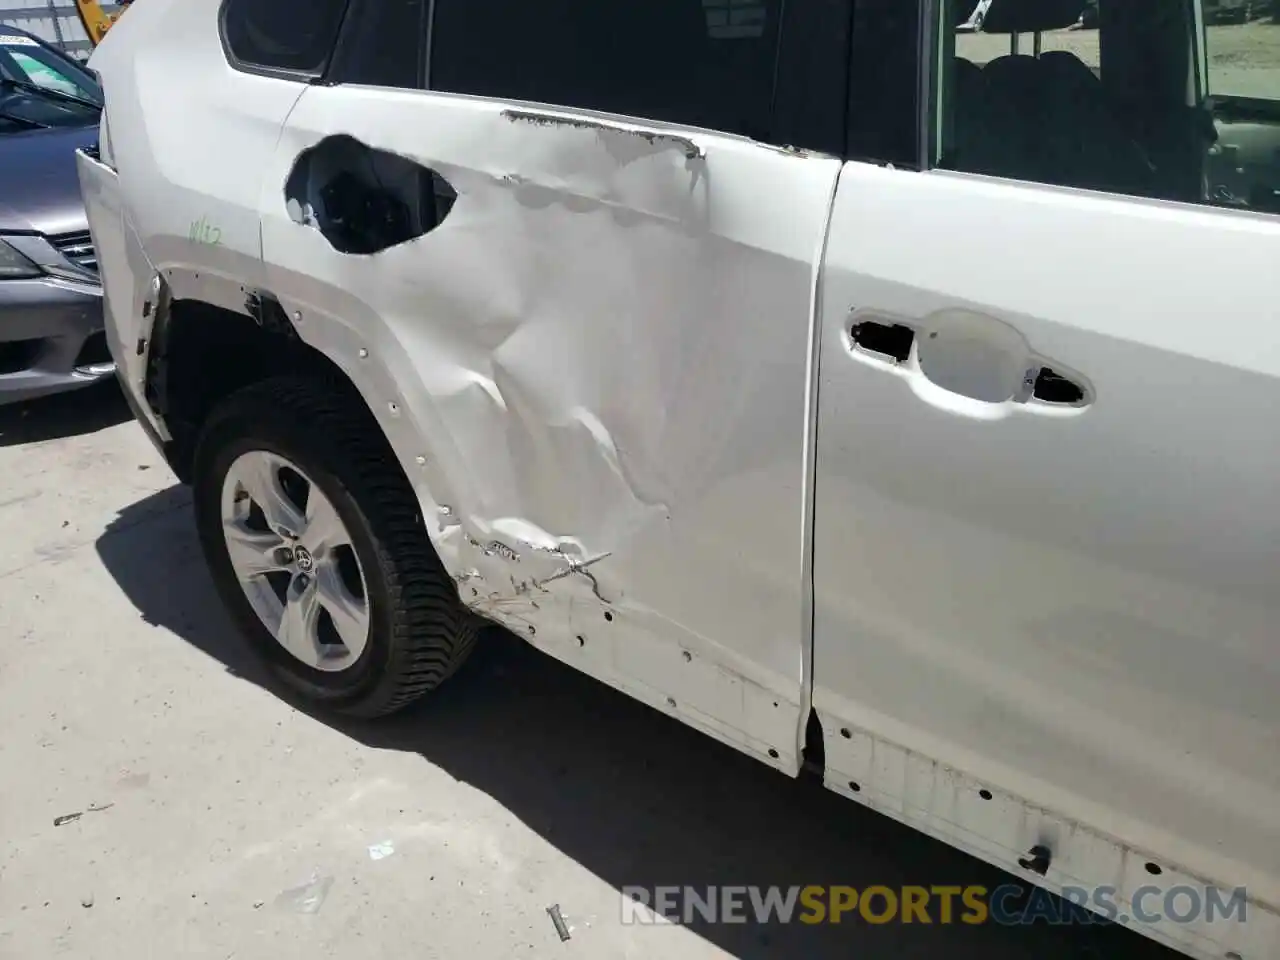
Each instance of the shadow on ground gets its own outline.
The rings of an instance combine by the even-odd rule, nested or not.
[[[110,379],[93,386],[22,403],[0,406],[0,447],[52,440],[93,433],[129,420],[131,413],[116,381]]]
[[[483,791],[572,859],[619,889],[629,885],[882,885],[1003,884],[1011,877],[809,783],[795,782],[538,653],[505,633],[493,630],[458,676],[417,709],[378,724],[356,724],[317,714],[317,719],[370,746],[413,753]],[[738,958],[936,958],[971,949],[976,957],[1046,960],[1172,960],[1174,954],[1115,926],[871,925],[847,919],[841,926],[690,924],[703,938]],[[96,544],[102,561],[147,621],[168,629],[248,681],[271,687],[224,616],[199,553],[187,497],[170,489],[126,509]]]

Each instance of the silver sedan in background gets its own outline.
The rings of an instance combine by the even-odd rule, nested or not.
[[[92,75],[71,58],[22,30],[0,25],[0,169],[5,173],[0,179],[0,405],[84,386],[112,375],[114,370],[104,338],[101,284],[75,168],[75,149],[96,143],[103,95]]]

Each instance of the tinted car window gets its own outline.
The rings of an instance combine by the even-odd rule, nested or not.
[[[1247,3],[1242,0],[1216,0],[1205,3],[1208,104],[1214,125],[1206,176],[1210,202],[1224,206],[1280,214],[1280,1],[1269,4]]]
[[[552,0],[540,4],[517,0],[435,0],[429,82],[433,89],[604,111],[642,118],[679,122],[767,139],[769,132],[781,0]]]
[[[7,33],[0,26],[0,76],[21,81],[59,92],[101,102],[101,93],[91,76],[68,58],[24,35]]]
[[[89,73],[69,58],[25,35],[0,28],[0,135],[45,127],[84,127],[97,125],[102,99],[101,92]]]
[[[251,69],[318,75],[324,71],[333,49],[347,5],[348,0],[225,0],[222,25],[224,45],[235,66]]]
[[[1259,99],[1273,102],[1280,101],[1280,3],[1274,3],[1270,11],[1263,9],[1268,5],[1237,0],[1213,0],[1204,4],[1209,92],[1216,96]]]
[[[422,57],[426,36],[426,0],[353,0],[345,28],[330,66],[329,80],[339,83],[353,83],[398,88],[419,89],[423,81]]]
[[[855,0],[850,48],[849,121],[847,157],[860,160],[886,162],[905,167],[918,167],[921,162],[919,77],[920,65],[921,4],[899,0]]]
[[[973,0],[947,0],[939,33],[960,24],[964,34],[954,38],[953,56],[943,49],[938,96],[942,133],[938,164],[947,168],[1033,182],[1270,213],[1280,213],[1280,25],[1256,3],[1219,0],[1202,3],[1209,67],[1207,96],[1188,90],[1198,57],[1193,37],[1195,6],[1163,0],[1060,0],[1038,4],[990,2],[979,33],[971,29]],[[1013,32],[1039,34],[1014,49]]]

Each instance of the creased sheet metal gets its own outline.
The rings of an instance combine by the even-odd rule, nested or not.
[[[516,629],[575,637],[582,621],[617,623],[696,652],[780,703],[778,715],[796,722],[802,682],[802,503],[813,273],[839,163],[835,159],[799,156],[730,137],[685,135],[455,98],[334,88],[321,103],[305,94],[291,118],[264,186],[264,252],[271,289],[305,317],[299,334],[342,364],[365,394],[422,495],[432,538],[468,603]],[[371,256],[343,256],[289,216],[282,190],[294,157],[336,131],[412,159],[448,182],[458,196],[446,223],[427,235]],[[429,126],[405,128],[403,101],[431,102]]]

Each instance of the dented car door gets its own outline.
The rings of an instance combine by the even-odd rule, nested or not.
[[[340,85],[308,89],[290,116],[265,181],[262,209],[267,280],[305,339],[340,364],[367,399],[419,492],[431,537],[469,604],[545,650],[786,770],[797,770],[807,652],[801,603],[808,341],[816,263],[839,163],[712,132],[499,100]]]

